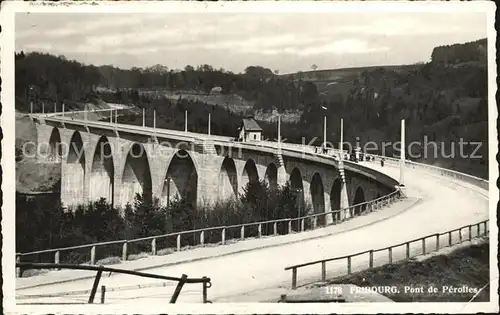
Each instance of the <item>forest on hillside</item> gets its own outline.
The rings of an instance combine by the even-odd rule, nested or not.
[[[215,69],[209,65],[200,65],[196,67],[188,65],[182,70],[169,69],[165,66],[160,65],[144,68],[121,69],[111,66],[101,66],[85,65],[73,60],[68,60],[63,56],[56,56],[34,52],[26,54],[21,52],[15,54],[16,66],[16,86],[17,108],[24,111],[29,110],[28,104],[32,99],[36,105],[41,102],[51,103],[56,102],[64,102],[70,104],[76,101],[86,102],[91,101],[100,95],[100,91],[112,91],[118,93],[122,90],[131,90],[152,89],[176,91],[180,90],[208,94],[215,88],[224,94],[237,94],[248,100],[255,101],[258,108],[285,110],[300,107],[301,103],[308,102],[308,83],[303,88],[291,80],[285,80],[269,69],[258,66],[248,66],[243,73],[236,74],[222,69]]]
[[[359,135],[363,141],[383,139],[393,141],[398,141],[400,120],[404,118],[410,131],[408,135],[410,141],[427,136],[432,140],[453,141],[462,137],[466,140],[487,142],[487,127],[461,128],[487,122],[487,86],[486,39],[475,42],[438,47],[432,51],[432,62],[398,67],[371,67],[354,71],[343,79],[342,85],[332,79],[332,84],[324,86],[312,80],[304,81],[291,75],[281,75],[276,71],[259,66],[248,66],[243,73],[234,73],[208,65],[186,66],[181,70],[174,70],[160,64],[145,68],[119,69],[115,67],[86,65],[63,57],[37,53],[16,53],[16,110],[29,111],[29,102],[34,101],[36,111],[41,102],[65,102],[67,108],[77,107],[79,102],[95,102],[102,101],[129,104],[145,109],[148,121],[152,119],[152,111],[157,110],[158,127],[184,129],[184,111],[189,110],[188,123],[190,131],[207,132],[208,112],[212,113],[212,133],[233,136],[242,118],[229,109],[182,97],[182,93],[210,93],[216,87],[220,87],[219,94],[236,94],[245,99],[255,101],[254,110],[295,110],[301,114],[299,123],[282,124],[283,135],[291,142],[301,142],[303,137],[309,140],[322,136],[323,117],[327,116],[328,138],[335,142],[339,137],[338,125],[340,118],[344,119],[346,141],[352,141]],[[177,91],[181,97],[177,100],[169,99],[161,94],[153,96],[141,92],[147,89],[161,91]],[[261,122],[266,138],[276,137],[276,126],[272,123]],[[142,124],[142,118],[130,116],[119,118],[133,124]]]

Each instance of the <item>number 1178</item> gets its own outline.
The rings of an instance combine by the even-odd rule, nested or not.
[[[338,286],[327,286],[325,287],[326,291],[326,294],[339,295],[343,294],[342,293],[342,287]]]

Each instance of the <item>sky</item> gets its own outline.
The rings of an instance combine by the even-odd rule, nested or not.
[[[439,13],[417,12],[378,12],[366,13],[344,12],[304,13],[291,12],[281,13],[226,13],[218,12],[196,13],[181,13],[17,13],[15,18],[16,50],[27,52],[36,51],[65,56],[86,64],[103,65],[113,65],[121,68],[144,67],[161,64],[173,69],[182,69],[187,65],[207,64],[235,72],[242,72],[249,65],[259,65],[284,73],[310,70],[313,64],[319,66],[317,70],[361,66],[409,64],[429,61],[432,49],[437,46],[473,41],[487,36],[485,13],[472,12]]]

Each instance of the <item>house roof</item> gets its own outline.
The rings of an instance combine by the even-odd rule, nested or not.
[[[263,130],[257,123],[254,119],[250,118],[244,118],[243,121],[243,126],[246,131],[261,131]]]

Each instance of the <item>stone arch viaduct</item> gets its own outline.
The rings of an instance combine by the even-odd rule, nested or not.
[[[212,203],[222,199],[234,197],[243,192],[243,187],[250,181],[265,180],[271,188],[289,182],[291,187],[298,195],[300,202],[316,213],[339,209],[376,198],[394,191],[399,183],[388,176],[357,164],[346,161],[341,163],[330,157],[314,154],[305,146],[262,141],[259,145],[233,142],[231,138],[170,130],[74,119],[54,116],[50,117],[33,116],[38,134],[37,155],[41,160],[60,162],[62,170],[61,185],[61,201],[67,206],[88,202],[104,197],[114,205],[122,207],[133,200],[136,193],[142,193],[146,196],[157,198],[163,203],[175,195],[188,196],[198,204]]]

